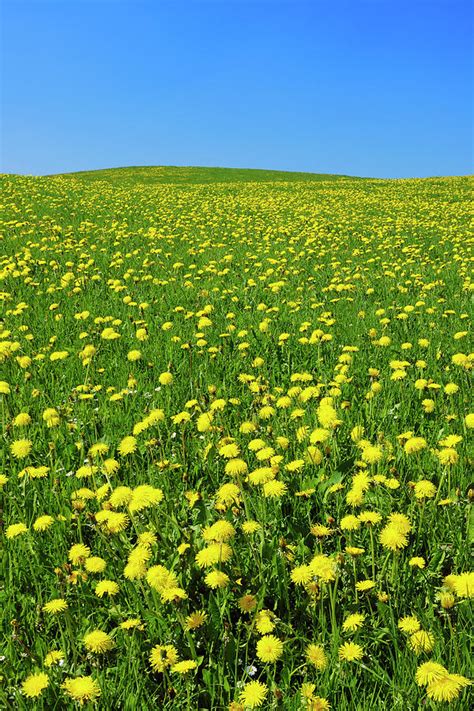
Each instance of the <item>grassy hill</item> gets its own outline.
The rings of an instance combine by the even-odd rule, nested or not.
[[[7,585],[0,586],[3,708],[75,711],[115,709],[309,711],[332,708],[338,711],[442,711],[433,698],[452,700],[451,711],[467,710],[471,661],[473,575],[470,571],[473,409],[470,378],[474,364],[469,337],[472,306],[471,216],[472,178],[393,180],[348,179],[307,174],[201,168],[131,168],[50,177],[1,176],[0,399],[3,427],[0,484],[2,515],[2,562]]]
[[[61,177],[68,177],[91,181],[105,180],[114,184],[127,185],[135,183],[164,184],[204,184],[234,182],[303,182],[345,180],[354,179],[349,176],[268,170],[231,168],[209,167],[143,166],[136,167],[126,167],[61,174]]]

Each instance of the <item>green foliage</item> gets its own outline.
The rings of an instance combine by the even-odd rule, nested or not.
[[[467,541],[472,541],[472,355],[468,349],[473,287],[471,277],[470,178],[386,181],[270,171],[156,167],[120,169],[42,178],[4,176],[1,265],[3,316],[0,337],[2,438],[2,533],[0,610],[4,643],[0,700],[5,709],[71,709],[78,705],[64,686],[65,680],[89,676],[101,695],[83,696],[86,708],[115,709],[237,709],[248,682],[257,680],[266,686],[263,709],[328,708],[346,710],[435,708],[434,688],[416,684],[417,667],[428,660],[440,662],[451,674],[469,675],[472,579]],[[282,655],[270,663],[257,656],[257,643],[265,632],[284,642]],[[399,622],[411,616],[432,641],[423,652]],[[309,643],[323,646],[328,663],[319,669],[306,658]],[[48,686],[29,699],[27,677],[46,672]],[[363,648],[360,660],[343,659],[342,644],[351,641]],[[93,629],[108,633],[102,652],[84,640]],[[452,694],[452,708],[467,708],[468,688]],[[343,624],[355,612],[365,617],[353,631]],[[54,614],[45,604],[63,599],[68,607]],[[177,660],[196,662],[185,674],[175,667]],[[60,651],[64,659],[48,665],[50,651]],[[380,514],[376,523],[364,521],[365,512]]]

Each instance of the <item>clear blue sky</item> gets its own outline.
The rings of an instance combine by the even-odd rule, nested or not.
[[[466,0],[195,0],[2,0],[2,171],[39,174],[129,165],[187,165],[270,168],[381,177],[472,174],[472,4]]]

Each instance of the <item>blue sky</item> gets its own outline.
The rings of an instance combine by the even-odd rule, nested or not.
[[[177,0],[3,0],[1,171],[38,174],[130,165],[195,165],[296,170],[380,177],[400,177],[472,174],[472,5],[462,0]]]

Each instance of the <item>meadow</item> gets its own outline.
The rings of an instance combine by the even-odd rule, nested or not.
[[[471,514],[474,412],[471,379],[474,360],[470,335],[473,296],[471,207],[472,177],[388,181],[266,171],[149,167],[43,177],[2,176],[0,393],[3,433],[0,477],[2,533],[0,706],[14,709],[243,710],[251,709],[332,710],[470,708],[470,696],[474,518]]]

